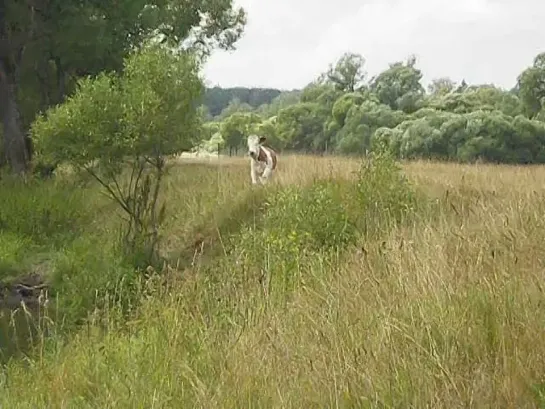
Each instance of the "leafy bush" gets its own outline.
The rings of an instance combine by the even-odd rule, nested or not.
[[[245,225],[231,240],[231,255],[237,259],[236,263],[241,264],[250,269],[256,267],[267,272],[269,279],[285,289],[291,289],[300,273],[302,265],[306,265],[313,259],[337,253],[357,239],[357,232],[354,222],[347,211],[342,183],[328,180],[320,180],[309,186],[291,186],[275,192],[265,204],[263,218],[257,223]]]
[[[318,181],[307,187],[292,187],[279,192],[270,202],[265,221],[265,228],[279,238],[287,238],[299,247],[316,251],[341,247],[353,242],[355,235],[355,228],[343,204],[342,192],[338,182],[324,180]]]
[[[400,166],[395,162],[394,158],[387,147],[381,145],[373,152],[368,160],[364,160],[359,171],[356,184],[357,202],[363,215],[364,228],[367,233],[384,228],[390,228],[395,224],[402,222],[407,215],[414,213],[419,203],[419,199],[416,192],[402,173]]]
[[[159,236],[158,229],[164,215],[164,207],[159,208],[159,194],[162,180],[166,170],[165,156],[191,148],[200,132],[200,117],[196,109],[195,101],[204,89],[198,73],[199,66],[191,54],[183,53],[174,53],[159,47],[152,47],[132,53],[125,61],[124,72],[120,77],[105,72],[94,78],[86,78],[79,81],[77,92],[63,104],[48,111],[46,115],[37,119],[31,128],[37,152],[50,163],[66,162],[79,171],[83,171],[95,178],[128,216],[124,233],[123,248],[138,267],[157,261]]]

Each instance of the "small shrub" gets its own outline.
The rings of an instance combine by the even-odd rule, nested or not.
[[[343,203],[345,200],[339,187],[339,181],[317,181],[310,186],[301,188],[297,187],[287,189],[282,191],[271,200],[266,216],[265,227],[270,232],[277,232],[279,236],[290,237],[292,242],[296,243],[299,247],[317,251],[342,247],[353,242],[356,234],[355,227],[351,220]]]
[[[370,159],[363,162],[359,171],[356,184],[357,203],[363,215],[362,219],[365,232],[369,233],[378,229],[389,228],[405,219],[409,214],[413,214],[417,208],[419,200],[417,193],[403,174],[401,168],[395,161],[391,153],[384,148],[372,153]]]
[[[279,191],[270,198],[266,204],[262,222],[258,225],[247,225],[233,238],[232,247],[235,257],[242,257],[242,263],[251,266],[258,266],[283,283],[285,288],[291,288],[303,264],[316,257],[333,253],[356,241],[357,235],[355,226],[343,204],[346,202],[340,182],[328,181],[318,181],[307,187],[293,186]]]

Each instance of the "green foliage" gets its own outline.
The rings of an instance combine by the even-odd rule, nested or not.
[[[71,243],[66,245],[63,251],[56,253],[51,260],[50,283],[56,294],[56,305],[68,325],[74,324],[89,314],[94,308],[101,309],[107,307],[108,300],[118,303],[123,302],[125,309],[131,301],[135,302],[137,280],[139,271],[124,259],[123,254],[117,251],[112,238],[108,239],[100,235],[85,235],[79,237]]]
[[[86,192],[82,191],[79,186],[61,182],[50,181],[44,182],[31,179],[27,184],[21,184],[18,180],[3,180],[0,186],[1,190],[10,194],[0,194],[0,231],[4,234],[14,234],[24,241],[29,240],[35,244],[55,244],[63,241],[80,233],[78,229],[82,222],[90,217],[90,212],[86,206]]]
[[[88,78],[80,81],[78,92],[63,104],[52,109],[33,124],[32,131],[39,154],[54,163],[65,162],[78,170],[87,172],[97,180],[128,217],[124,240],[128,256],[139,255],[137,265],[152,263],[156,258],[158,239],[158,228],[164,216],[164,206],[158,209],[160,185],[165,171],[165,156],[190,149],[200,135],[200,120],[195,103],[202,91],[202,82],[198,75],[198,65],[191,54],[183,53],[174,54],[163,48],[153,47],[134,53],[126,59],[123,75],[102,74],[94,79]]]
[[[231,102],[222,122],[200,123],[209,114],[195,105],[202,87],[193,58],[157,49],[133,53],[125,62],[123,74],[104,73],[79,81],[77,93],[35,123],[33,130],[40,159],[86,171],[97,179],[130,219],[122,230],[122,249],[116,243],[117,224],[108,219],[109,207],[96,207],[88,190],[53,180],[25,184],[3,181],[0,202],[0,279],[40,270],[43,252],[48,251],[46,271],[66,320],[72,324],[94,308],[103,308],[100,322],[48,351],[42,343],[39,356],[20,365],[11,363],[0,383],[6,404],[50,405],[55,401],[102,404],[150,402],[157,405],[155,391],[162,388],[165,406],[174,396],[191,404],[264,402],[280,390],[285,402],[326,405],[336,393],[343,404],[352,405],[366,394],[387,405],[397,401],[422,406],[437,398],[437,386],[443,387],[447,397],[473,399],[472,386],[463,384],[469,367],[477,367],[483,391],[513,380],[495,370],[498,353],[508,360],[518,337],[529,345],[542,328],[543,319],[521,325],[538,303],[534,285],[510,274],[515,263],[523,272],[536,263],[512,256],[514,251],[537,248],[528,230],[508,243],[489,241],[490,251],[481,251],[488,238],[459,227],[460,214],[442,209],[440,224],[429,223],[431,204],[404,177],[395,157],[522,163],[545,163],[545,128],[540,85],[544,56],[520,77],[519,95],[490,86],[458,86],[446,79],[435,82],[428,95],[424,94],[414,60],[394,64],[368,84],[363,84],[362,60],[345,58],[345,65],[329,72],[329,81],[312,84],[289,100],[265,107],[261,100]],[[140,268],[154,260],[159,228],[165,214],[158,195],[166,170],[164,156],[194,147],[240,146],[248,132],[258,132],[278,147],[322,152],[329,148],[345,154],[370,152],[354,180],[318,179],[311,184],[243,191],[244,180],[221,186],[222,172],[196,173],[185,167],[182,182],[175,180],[168,203],[193,209],[171,218],[171,238],[187,244],[192,219],[202,217],[205,234],[216,230],[222,255],[208,265],[204,257],[183,272],[190,272],[172,292],[149,298],[137,311],[131,310],[139,290]],[[516,222],[534,228],[541,201],[523,210],[519,205],[533,195],[529,190],[471,207],[471,217],[483,217],[486,234],[515,238]],[[187,26],[172,26],[191,13],[168,1],[143,14],[142,19],[167,22],[161,28],[170,35],[169,45],[186,35]],[[111,31],[110,22],[81,15],[68,28],[71,33],[80,23],[86,36]],[[224,34],[230,20],[222,12],[231,2],[208,1],[213,31]],[[306,372],[306,389],[318,388],[317,397],[288,390],[285,374]],[[271,281],[287,290],[302,287],[287,310],[275,309],[273,304],[288,297],[271,297]],[[66,41],[67,64],[84,70],[85,59]],[[112,304],[134,313],[134,319],[114,327]],[[334,263],[349,250],[359,251],[361,243],[366,256],[345,266]],[[29,369],[37,392],[59,384],[66,386],[52,398],[42,393],[28,393]],[[380,380],[366,391],[367,380],[352,376],[362,368],[371,368]],[[106,5],[82,3],[66,13],[101,11]],[[97,55],[118,47],[106,36],[97,40]],[[340,374],[335,389],[320,391],[331,372]],[[188,182],[196,180],[215,194],[209,199]],[[165,365],[180,377],[179,382],[164,382]],[[334,345],[344,348],[336,359],[325,360]],[[269,343],[248,358],[248,346],[262,345],[265,336]],[[525,397],[516,389],[494,400]],[[242,191],[239,200],[225,201],[227,191]],[[534,383],[535,400],[542,402],[542,383]],[[464,337],[458,329],[471,322],[471,336]],[[428,223],[404,224],[425,213]],[[433,280],[436,270],[446,266],[443,280]],[[522,374],[533,381],[540,365]],[[100,70],[101,63],[92,60],[88,70]],[[402,368],[393,378],[388,375],[399,362]],[[112,383],[110,368],[121,362]],[[451,271],[473,268],[463,277]],[[504,205],[499,225],[492,223]],[[112,13],[127,12],[128,2],[121,7]],[[453,356],[452,339],[461,346]],[[356,352],[367,341],[365,353]]]
[[[361,93],[347,93],[339,98],[335,103],[332,108],[332,115],[334,119],[340,127],[343,127],[348,113],[353,106],[357,106],[364,102],[365,98]]]
[[[349,155],[363,155],[382,144],[396,157],[411,159],[422,158],[467,162],[479,160],[510,163],[543,163],[543,123],[545,111],[541,109],[540,76],[543,70],[545,58],[537,56],[533,66],[521,73],[517,90],[508,91],[488,84],[470,86],[463,81],[459,86],[447,77],[433,80],[427,94],[421,84],[422,72],[416,66],[416,58],[410,58],[405,62],[397,62],[368,82],[364,82],[363,57],[348,53],[325,73],[305,87],[290,104],[276,111],[263,106],[254,111],[261,118],[253,117],[259,123],[254,129],[267,136],[273,147],[286,150],[321,152],[327,151]],[[224,120],[227,125],[238,117],[234,115]],[[277,115],[268,117],[272,111]]]
[[[427,103],[429,107],[444,111],[449,111],[457,113],[469,113],[478,110],[484,110],[489,112],[498,111],[510,116],[515,116],[522,113],[523,105],[517,96],[491,85],[481,85],[483,86],[469,87],[462,93],[455,92],[432,94]]]
[[[456,85],[454,81],[447,77],[442,77],[444,78],[439,78],[433,79],[428,87],[429,93],[433,96],[442,96],[447,94],[453,91]]]
[[[404,158],[416,158],[420,156],[432,157],[434,153],[440,153],[444,152],[445,148],[442,144],[443,141],[441,132],[436,128],[425,118],[412,120],[407,122],[403,133],[401,136],[401,141],[399,149],[400,156]]]
[[[372,145],[380,140],[386,142],[393,154],[405,158],[419,158],[423,157],[444,160],[473,161],[480,159],[493,162],[520,163],[543,163],[543,144],[545,140],[543,136],[544,123],[526,118],[520,115],[511,117],[499,111],[488,112],[483,110],[471,112],[466,114],[458,114],[424,109],[415,113],[412,119],[406,120],[391,130],[381,129],[376,131],[372,139]]]
[[[327,141],[324,131],[324,118],[327,117],[329,110],[318,103],[308,102],[290,106],[281,110],[276,118],[277,133],[278,137],[287,149],[301,150],[307,148],[322,150],[326,145]]]
[[[314,102],[331,109],[334,104],[338,98],[345,94],[343,91],[335,89],[333,85],[328,83],[324,83],[320,81],[316,81],[311,83],[304,88],[302,92],[300,102],[305,103]]]
[[[285,187],[270,194],[264,206],[262,215],[251,224],[247,224],[231,238],[229,249],[236,262],[245,263],[247,268],[259,267],[278,279],[284,285],[290,285],[301,264],[320,255],[326,259],[343,252],[362,237],[371,240],[381,237],[394,227],[409,220],[423,209],[430,210],[428,203],[408,181],[393,157],[381,144],[370,158],[363,162],[355,181],[323,179],[315,180],[310,185]]]
[[[137,157],[153,154],[166,155],[190,149],[195,142],[194,138],[199,125],[198,117],[195,113],[194,101],[202,92],[202,85],[197,73],[198,66],[189,54],[174,55],[164,49],[158,48],[134,53],[125,62],[125,69],[121,77],[105,73],[93,78],[82,79],[79,83],[78,92],[65,103],[50,110],[35,121],[32,128],[32,134],[37,151],[55,163],[66,161],[78,167],[90,167],[89,161],[97,161],[96,166],[108,168],[114,166],[126,157]]]
[[[379,231],[387,230],[393,226],[404,221],[409,216],[415,214],[422,201],[403,173],[386,146],[379,144],[376,149],[371,155],[369,159],[363,161],[359,172],[356,186],[357,200],[360,210],[363,214],[363,228],[367,235],[375,234]]]
[[[9,231],[3,231],[0,235],[0,280],[4,280],[13,276],[23,273],[26,266],[25,259],[27,256],[28,249],[33,248],[33,244],[32,239],[18,233]]]
[[[122,96],[114,86],[114,78],[107,74],[100,74],[96,79],[87,78],[83,79],[79,82],[79,91],[64,104],[52,109],[45,115],[39,116],[32,126],[32,134],[38,154],[53,163],[61,163],[65,161],[80,166],[84,166],[91,161],[111,156],[117,159],[123,156],[122,149],[123,139],[118,137],[120,130],[119,120],[122,116]]]
[[[19,282],[20,278],[36,275],[53,286],[49,295],[61,295],[62,301],[55,302],[59,315],[69,321],[86,315],[96,298],[94,291],[104,284],[98,278],[115,281],[118,277],[110,270],[108,278],[106,266],[112,262],[105,255],[104,249],[108,246],[108,236],[97,235],[97,216],[101,215],[99,226],[107,224],[108,220],[104,216],[105,204],[98,195],[95,189],[64,180],[31,180],[24,184],[19,181],[4,179],[0,185],[1,190],[8,194],[0,195],[0,289],[5,281]],[[66,286],[57,285],[61,268],[60,261],[79,243],[88,243],[87,249],[79,246],[78,253],[72,256],[81,260],[83,249],[88,254],[93,254],[96,259],[100,259],[103,264],[81,262],[63,276]],[[94,235],[96,239],[90,243],[88,238]],[[79,309],[72,308],[75,304],[83,306]]]
[[[252,111],[253,107],[247,103],[243,103],[239,100],[235,98],[235,99],[231,100],[225,109],[223,109],[217,118],[221,120],[230,116],[236,113],[247,113]]]
[[[10,103],[9,115],[4,115],[4,146],[9,148],[8,160],[14,171],[19,172],[27,169],[30,155],[24,148],[25,144],[24,136],[38,114],[62,102],[77,90],[81,79],[90,76],[102,76],[110,72],[119,73],[124,67],[124,61],[129,54],[150,44],[160,43],[172,50],[188,49],[198,55],[201,60],[206,59],[214,48],[231,50],[241,35],[246,21],[246,14],[242,8],[235,7],[232,0],[193,0],[190,5],[173,0],[121,0],[116,2],[114,8],[108,1],[74,0],[55,0],[42,4],[29,4],[9,0],[2,3],[0,30],[3,78],[10,81],[13,88],[6,96]],[[107,86],[105,77],[99,85]],[[21,113],[21,121],[15,113]]]
[[[317,252],[297,258],[298,266],[285,274],[291,293],[278,292],[275,264],[283,261],[281,254],[264,257],[250,267],[245,258],[252,250],[252,234],[233,258],[223,253],[212,265],[202,263],[171,275],[174,282],[146,283],[151,290],[127,320],[119,321],[117,304],[100,314],[94,310],[91,321],[73,336],[44,341],[40,333],[37,351],[21,360],[7,363],[0,378],[0,403],[7,407],[40,407],[70,405],[101,407],[169,406],[174,401],[186,407],[282,407],[328,407],[335,398],[346,407],[396,406],[403,407],[427,407],[451,401],[481,407],[499,407],[511,400],[532,408],[543,401],[542,362],[543,346],[535,341],[544,330],[543,294],[535,289],[543,277],[529,273],[543,252],[536,244],[543,241],[543,195],[533,191],[536,174],[495,168],[466,170],[473,183],[463,201],[473,202],[466,218],[449,206],[442,206],[439,223],[427,219],[383,233],[352,249],[341,264]],[[90,253],[91,245],[102,251],[104,246],[80,243],[70,253],[71,274],[89,274],[88,265],[104,268],[104,275],[118,277],[108,256],[104,262]],[[200,189],[214,172],[201,176],[191,166],[179,172],[181,179],[198,181],[188,187],[204,203]],[[455,175],[430,178],[457,194],[468,191]],[[240,185],[231,181],[207,199],[223,201],[224,189]],[[395,170],[391,162],[376,157],[373,167]],[[251,207],[244,207],[236,217],[239,221],[251,217]],[[506,361],[509,371],[498,371],[498,358]],[[380,197],[378,180],[367,193]],[[438,164],[431,172],[458,169]],[[477,373],[482,394],[474,394],[475,378]],[[505,188],[499,195],[489,195],[489,188]],[[349,196],[343,195],[335,200],[350,206]],[[78,264],[75,253],[85,254],[86,263]],[[510,176],[523,187],[505,184]],[[79,286],[87,288],[93,285],[82,277]],[[337,189],[334,183],[324,182],[326,190]],[[374,169],[384,183],[387,173]],[[383,209],[372,217],[389,217]],[[258,189],[259,194],[276,194],[268,189]],[[515,382],[515,388],[494,388]],[[111,288],[123,294],[122,285]],[[191,197],[180,208],[191,204]],[[476,193],[482,200],[472,201]]]
[[[398,109],[410,113],[418,110],[418,103],[423,94],[424,90],[420,82],[423,75],[421,71],[415,67],[416,60],[413,58],[408,60],[406,64],[399,62],[391,64],[389,68],[377,76],[371,83],[371,89],[375,92],[381,103],[390,106],[391,109]]]
[[[264,103],[258,107],[256,112],[265,118],[270,118],[276,116],[280,110],[289,106],[299,103],[301,99],[301,91],[297,90],[291,91],[284,91],[276,97],[269,103]]]
[[[285,145],[285,141],[280,139],[278,133],[278,129],[276,125],[277,116],[272,117],[264,120],[254,129],[258,134],[263,136],[267,138],[267,144],[276,148],[277,149],[282,149]]]
[[[221,125],[220,131],[227,147],[237,149],[245,145],[248,136],[256,131],[257,127],[261,120],[259,116],[254,113],[246,113],[236,112],[225,120]]]
[[[366,74],[364,70],[365,58],[359,54],[349,53],[344,53],[337,62],[335,66],[331,66],[326,75],[327,81],[334,85],[335,89],[346,92],[353,92],[362,88]]]
[[[393,128],[405,119],[405,114],[400,111],[393,111],[386,105],[370,101],[366,101],[359,106],[353,106],[348,113],[343,127],[336,135],[337,142],[336,147],[338,151],[344,154],[348,154],[352,153],[359,154],[363,153],[370,149],[372,136],[376,129],[383,127]]]
[[[291,244],[296,247],[314,250],[334,249],[342,247],[353,242],[355,237],[355,230],[353,222],[349,218],[346,208],[342,205],[343,197],[342,185],[335,181],[324,180],[315,182],[310,186],[288,188],[278,193],[269,203],[264,224],[264,228],[268,231],[267,235],[271,240],[270,244],[279,241],[280,245],[287,248]]]
[[[301,264],[320,257],[327,259],[342,251],[349,245],[355,243],[358,236],[355,221],[349,213],[345,201],[350,199],[347,195],[350,191],[345,184],[332,180],[319,180],[308,186],[293,186],[274,192],[265,203],[262,217],[255,224],[247,224],[231,238],[230,251],[237,263],[242,262],[249,268],[259,267],[265,270],[270,280],[285,291],[293,289]]]
[[[531,118],[535,117],[543,110],[545,97],[545,53],[541,53],[536,56],[534,60],[533,66],[528,68],[522,72],[518,78],[518,85],[520,98],[523,103],[526,114]]]
[[[211,115],[214,117],[221,115],[227,118],[228,114],[225,111],[230,104],[234,101],[238,101],[239,104],[247,104],[250,108],[255,109],[266,104],[271,103],[283,93],[279,89],[247,88],[241,87],[227,88],[213,87],[207,89],[205,94],[203,103],[209,110]]]
[[[371,151],[386,151],[393,155],[400,151],[401,138],[402,134],[401,130],[397,128],[380,127],[376,130],[371,139]]]
[[[222,136],[220,132],[215,132],[209,139],[205,139],[198,144],[193,150],[197,152],[218,153],[218,149],[220,152],[225,146],[225,141]]]

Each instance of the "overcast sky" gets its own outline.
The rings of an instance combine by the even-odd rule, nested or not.
[[[411,54],[417,55],[417,67],[423,70],[425,83],[434,78],[448,76],[458,82],[464,79],[470,84],[491,83],[510,88],[515,84],[517,75],[530,64],[536,54],[545,50],[545,0],[234,0],[248,13],[248,23],[235,51],[231,52],[216,51],[207,64],[205,73],[208,85],[262,87],[290,89],[303,87],[323,72],[346,51],[362,54],[366,59],[366,72],[373,75],[388,67],[388,63],[404,59]]]

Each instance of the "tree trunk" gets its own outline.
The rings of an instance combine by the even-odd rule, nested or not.
[[[35,70],[37,79],[40,85],[40,98],[41,96],[40,105],[40,111],[43,112],[51,105],[50,100],[49,83],[47,74],[44,75],[44,69],[36,65]]]
[[[1,111],[0,111],[3,127],[3,147],[7,161],[14,173],[20,174],[27,170],[29,162],[29,151],[24,133],[22,129],[19,109],[17,101],[17,85],[14,73],[8,71],[6,62],[2,59],[0,62],[0,103]]]
[[[66,73],[63,68],[59,58],[55,58],[55,62],[57,79],[57,93],[58,91],[56,103],[60,104],[64,102],[66,94],[66,87],[67,77]]]

